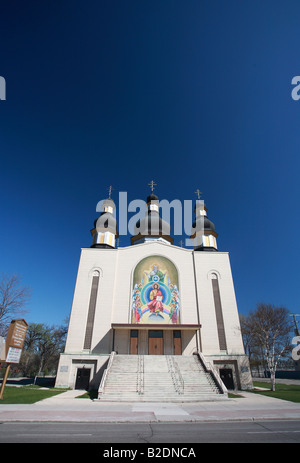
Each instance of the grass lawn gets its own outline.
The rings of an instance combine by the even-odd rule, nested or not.
[[[271,391],[271,384],[266,382],[253,382],[254,387],[270,388],[267,390],[252,390],[251,392],[285,400],[293,402],[300,402],[300,385],[282,384],[275,383],[275,392]]]
[[[228,392],[228,398],[243,398],[243,395],[234,393]]]
[[[0,400],[0,404],[31,404],[50,397],[54,396],[63,392],[65,392],[65,389],[43,389],[37,386],[24,386],[20,387],[6,386],[4,392],[3,396],[3,400]]]

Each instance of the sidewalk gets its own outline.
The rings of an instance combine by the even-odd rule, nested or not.
[[[86,399],[78,399],[74,397],[81,395],[83,391],[71,390],[58,395],[30,405],[14,404],[0,404],[0,421],[45,422],[147,422],[181,422],[226,421],[239,421],[281,419],[300,419],[300,403],[294,403],[243,391],[239,392],[244,398],[235,398],[214,402],[172,403],[150,403],[144,402],[124,403],[93,401]]]

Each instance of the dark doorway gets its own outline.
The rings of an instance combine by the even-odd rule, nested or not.
[[[163,355],[164,351],[163,335],[163,331],[155,330],[150,330],[149,332],[149,336],[148,341],[149,339],[149,344],[148,349],[149,355]]]
[[[227,389],[232,389],[236,388],[234,386],[233,374],[232,369],[220,369],[220,376]]]
[[[77,389],[88,390],[89,386],[90,376],[90,368],[78,368],[77,371],[76,381],[75,385],[75,389]]]

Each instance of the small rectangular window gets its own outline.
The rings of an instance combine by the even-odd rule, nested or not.
[[[149,330],[149,338],[163,338],[163,331],[161,330]]]

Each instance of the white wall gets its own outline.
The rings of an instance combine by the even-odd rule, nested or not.
[[[228,253],[220,252],[195,252],[191,250],[169,245],[159,242],[149,242],[138,245],[116,249],[102,249],[86,248],[82,249],[73,301],[72,310],[65,352],[82,352],[86,327],[93,271],[97,269],[100,275],[92,341],[92,353],[110,353],[112,342],[111,323],[130,323],[130,316],[133,272],[139,261],[145,257],[153,255],[161,255],[171,260],[177,268],[179,277],[179,286],[181,306],[180,324],[198,324],[198,308],[200,317],[202,349],[204,353],[213,354],[219,352],[219,343],[212,286],[210,273],[215,272],[218,277],[228,353],[244,353],[239,325],[238,315],[234,290]],[[125,337],[122,342],[122,351],[124,342]]]

